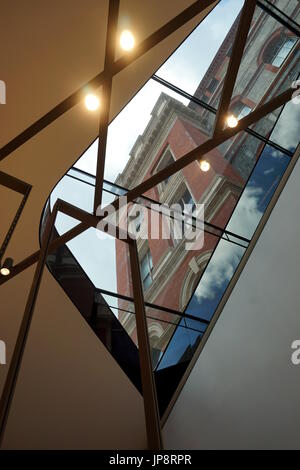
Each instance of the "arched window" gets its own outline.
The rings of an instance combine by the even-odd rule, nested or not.
[[[152,362],[153,367],[155,368],[161,357],[163,353],[162,346],[161,344],[160,346],[160,341],[168,328],[163,328],[161,324],[157,321],[156,323],[155,321],[148,324],[148,331],[151,348]]]
[[[262,59],[264,63],[273,65],[274,67],[279,68],[283,63],[290,53],[294,46],[298,38],[288,36],[284,34],[279,34],[274,37],[272,41],[268,44],[264,51]]]
[[[157,172],[167,167],[172,163],[176,160],[175,159],[169,147],[168,147],[161,158],[159,163],[156,168],[156,172]],[[164,189],[167,185],[171,177],[167,177],[161,184],[161,190],[165,190]]]
[[[144,290],[148,289],[152,283],[153,279],[152,275],[153,269],[153,263],[151,254],[150,249],[148,249],[143,257],[140,262],[140,266],[142,282],[143,284]]]
[[[180,297],[180,310],[184,310],[189,302],[199,280],[207,264],[207,263],[211,256],[212,252],[210,251],[206,251],[197,256],[190,260],[189,267],[185,275],[182,285]]]
[[[280,67],[285,60],[286,58],[289,54],[293,47],[296,42],[296,38],[287,38],[279,49],[276,53],[272,61],[272,65],[278,67]]]

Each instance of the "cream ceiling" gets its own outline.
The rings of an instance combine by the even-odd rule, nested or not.
[[[7,86],[7,104],[0,107],[0,147],[4,145],[103,69],[108,2],[96,0],[81,1],[67,0],[42,1],[36,0],[16,1],[17,7],[13,8],[10,1],[6,0],[1,5],[0,29],[1,59],[1,79],[5,81]],[[80,103],[0,163],[0,169],[31,184],[33,189],[22,219],[30,218],[30,227],[35,247],[30,242],[30,250],[36,248],[38,223],[43,205],[51,190],[56,183],[98,134],[98,116],[87,112]],[[111,117],[115,116],[143,84],[202,18],[198,16],[120,73],[114,78],[111,111]],[[119,20],[121,29],[126,22],[134,32],[138,41],[145,38],[193,2],[189,0],[147,1],[121,0]],[[12,240],[11,245],[15,259],[19,260],[24,247],[16,246]]]

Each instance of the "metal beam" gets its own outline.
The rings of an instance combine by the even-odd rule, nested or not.
[[[38,260],[30,291],[9,368],[0,402],[0,446],[3,440],[4,433],[16,386],[17,381],[23,358],[29,331],[40,286],[44,268],[48,254],[55,244],[57,248],[57,242],[64,242],[89,227],[96,226],[100,218],[58,199],[48,220],[42,242],[41,250],[23,261],[22,269]],[[124,241],[129,244],[130,258],[134,299],[139,347],[146,425],[149,449],[162,450],[162,440],[159,413],[152,365],[145,310],[137,249],[135,240],[128,238]],[[83,222],[51,244],[51,236],[58,211],[78,219]],[[118,234],[124,235],[120,230]]]
[[[58,205],[56,203],[47,225],[45,237],[43,241],[39,259],[35,272],[27,302],[11,360],[0,401],[0,447],[2,443],[6,425],[14,394],[27,340],[39,289],[46,260],[53,227],[57,212]]]
[[[100,110],[98,150],[97,157],[96,178],[94,198],[94,214],[96,214],[97,208],[101,205],[102,197],[102,192],[105,164],[108,128],[109,122],[112,87],[112,82],[113,78],[112,69],[115,59],[115,55],[117,39],[117,30],[120,0],[110,0],[109,3],[108,22],[107,26],[105,55],[104,70],[104,74],[108,77],[104,81],[102,87]]]
[[[10,141],[0,149],[0,161],[7,157],[11,153],[17,149],[37,134],[42,130],[76,105],[83,99],[86,89],[95,89],[99,88],[107,77],[103,71],[90,80],[68,97],[53,108],[47,113]],[[219,0],[198,0],[152,34],[138,45],[136,47],[134,52],[117,60],[113,66],[112,74],[115,75],[124,69],[142,56],[151,49],[169,36],[196,16],[215,3],[218,3]]]
[[[0,172],[0,184],[10,189],[23,195],[22,201],[20,203],[13,220],[7,232],[3,242],[0,248],[0,264],[5,253],[10,240],[23,211],[31,190],[32,186],[27,183],[12,176],[1,171]]]
[[[226,116],[227,115],[231,100],[238,73],[251,24],[253,16],[256,6],[256,2],[253,0],[245,0],[244,6],[242,10],[232,49],[232,51],[223,85],[221,97],[217,113],[215,120],[213,136],[216,136],[224,127]]]
[[[287,102],[291,99],[294,90],[290,89],[275,98],[257,108],[251,113],[239,121],[237,128],[224,130],[218,137],[207,141],[164,169],[160,171],[148,179],[126,194],[127,198],[127,202],[131,202],[156,185],[178,171],[202,156],[238,133],[273,111]],[[90,222],[85,225],[81,224],[77,226],[52,243],[51,250],[53,250],[70,240],[90,226]],[[0,285],[13,277],[37,261],[39,254],[39,250],[14,267],[12,274],[5,279],[0,280]],[[97,217],[98,222],[105,217],[92,216],[79,208],[77,214],[83,216],[82,212],[85,213],[84,217],[94,217],[94,225]],[[118,209],[120,198],[118,198],[110,204]],[[67,211],[70,204],[65,203],[64,207]],[[103,212],[106,212],[104,207]]]
[[[41,250],[38,250],[14,266],[13,267],[9,276],[0,276],[0,286],[5,283],[31,266],[37,262],[39,258]],[[54,251],[61,246],[65,244],[89,228],[88,224],[82,222],[75,227],[71,229],[61,236],[50,243],[49,249],[49,253]]]
[[[262,118],[287,102],[291,100],[294,90],[289,88],[288,90],[259,107],[239,121],[237,128],[228,128],[222,131],[215,137],[205,142],[152,176],[138,185],[127,193],[127,202],[131,202],[135,199],[141,196],[146,192],[191,163],[214,149],[243,130],[255,123]],[[118,204],[118,199],[111,204],[117,206]]]
[[[135,311],[136,317],[136,323],[140,363],[145,415],[148,445],[149,450],[162,450],[163,446],[161,430],[160,418],[157,399],[156,388],[152,366],[151,352],[150,347],[146,317],[143,290],[136,242],[132,241],[129,245],[130,261]]]

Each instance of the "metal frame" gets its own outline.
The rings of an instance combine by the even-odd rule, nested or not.
[[[162,78],[154,74],[152,77],[153,80],[170,89],[176,93],[193,102],[199,106],[203,108],[216,115],[217,113],[217,109],[206,103],[200,99],[195,96],[191,95],[183,90],[179,88]],[[292,157],[293,153],[271,140],[251,128],[246,128],[244,131],[260,140],[290,157]],[[276,118],[279,119],[280,115]]]
[[[102,100],[100,110],[100,118],[99,139],[97,159],[96,178],[96,182],[94,198],[94,212],[96,215],[97,207],[101,205],[102,197],[102,190],[104,174],[107,139],[109,120],[113,78],[112,69],[115,57],[116,41],[117,30],[119,11],[120,0],[110,0],[109,6],[106,41],[105,59],[104,66],[104,73],[107,73],[108,77],[104,81],[102,87]]]
[[[53,249],[54,241],[51,245],[52,232],[58,212],[66,214],[82,222],[67,233],[64,238],[74,238],[74,233],[78,235],[89,227],[96,227],[100,219],[62,200],[57,200],[47,223],[40,250],[36,255],[32,255],[30,262],[37,260],[37,265],[14,349],[0,402],[0,445],[3,440],[6,425],[13,398],[31,323],[48,253]],[[163,448],[159,413],[156,392],[147,327],[143,291],[136,245],[136,241],[118,228],[116,237],[129,244],[133,291],[136,319],[143,393],[148,446],[152,450],[159,450]],[[61,241],[61,236],[56,241]]]
[[[95,89],[102,85],[103,100],[103,108],[100,114],[101,127],[99,132],[100,138],[97,167],[94,213],[101,200],[107,131],[113,77],[194,17],[216,2],[212,0],[198,0],[139,44],[132,53],[114,61],[114,50],[116,27],[118,19],[119,0],[110,0],[104,70],[13,139],[0,149],[0,161],[22,145],[82,100],[85,88]],[[40,249],[20,263],[8,280],[37,261],[36,269],[13,354],[0,403],[0,440],[2,441],[9,412],[13,398],[17,380],[20,369],[47,255],[55,247],[65,243],[81,233],[89,227],[95,226],[104,218],[89,214],[65,202],[58,200],[50,217]],[[245,0],[245,5],[241,15],[237,35],[234,42],[232,58],[225,78],[221,104],[218,111],[213,137],[184,156],[152,176],[127,193],[127,202],[131,202],[162,181],[201,157],[287,102],[292,98],[293,90],[288,90],[270,101],[259,106],[247,116],[240,120],[239,125],[233,129],[223,129],[223,118],[227,112],[250,26],[254,8],[256,4],[256,0]],[[145,313],[145,308],[138,256],[135,242],[127,238],[129,246],[137,324],[147,433],[149,449],[162,449],[161,426],[158,411],[156,392],[152,369]],[[59,210],[81,221],[81,223],[51,243],[51,233]],[[120,198],[113,202],[115,209],[119,207]]]
[[[257,0],[257,6],[274,18],[277,21],[292,32],[297,36],[299,37],[300,29],[300,25],[290,18],[273,4],[272,4],[267,0],[262,0],[264,1]]]
[[[245,0],[244,6],[241,15],[232,49],[231,57],[230,58],[221,95],[219,107],[217,112],[213,134],[213,137],[216,137],[220,131],[224,128],[226,115],[228,111],[230,104],[239,69],[251,24],[253,16],[256,6],[256,2],[252,0]]]
[[[36,135],[42,130],[76,105],[82,100],[87,89],[95,90],[101,86],[107,77],[107,71],[102,71],[82,86],[71,95],[57,105],[47,113],[10,141],[0,149],[0,161],[4,159],[10,154]],[[136,49],[131,54],[123,56],[114,62],[111,71],[112,76],[116,75],[162,41],[168,37],[182,26],[209,7],[220,0],[197,0],[191,5],[149,36],[134,48]]]
[[[22,213],[30,193],[32,186],[25,182],[9,175],[1,171],[0,172],[0,184],[16,192],[23,194],[23,197],[12,222],[10,226],[2,244],[0,248],[0,264],[1,266],[2,259],[6,251],[7,247]]]

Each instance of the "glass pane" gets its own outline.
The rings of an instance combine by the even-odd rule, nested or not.
[[[252,110],[261,104],[269,101],[291,87],[292,83],[296,80],[299,72],[298,66],[300,54],[298,37],[289,29],[284,26],[264,10],[257,6],[254,15],[254,21],[249,33],[243,57],[240,66],[232,97],[230,109],[234,115],[239,116],[246,106]],[[264,136],[268,136],[273,128],[281,109],[278,110],[262,119],[252,127],[255,131]],[[279,4],[283,2],[275,2]]]
[[[205,101],[209,101],[211,96],[220,95],[220,83],[226,72],[228,64],[228,54],[234,41],[236,30],[236,25],[235,21],[243,5],[243,0],[238,0],[230,1],[222,0],[214,9],[199,25],[167,61],[163,65],[157,72],[158,76],[173,84],[192,95],[194,94],[201,99]],[[213,61],[216,75],[212,75],[211,69]],[[222,64],[220,66],[220,50],[223,58]],[[218,67],[216,63],[218,60]]]
[[[181,317],[176,315],[176,311],[171,311],[163,310],[156,306],[151,306],[147,305],[145,310],[146,314],[153,364],[153,368],[156,367],[170,340],[177,326],[181,330],[192,332],[201,333],[205,330],[206,324],[199,321],[193,320],[193,324],[189,327],[185,323],[180,321]],[[109,307],[118,319],[134,343],[138,348],[138,343],[134,305],[132,299],[117,298],[105,293],[101,293],[103,300],[104,298],[105,305]]]
[[[283,109],[276,124],[272,133],[271,132],[270,140],[275,143],[276,143],[285,149],[291,152],[295,151],[299,143],[300,137],[300,98],[296,98],[297,101],[292,101],[286,104]]]
[[[51,195],[51,209],[52,209],[57,199],[61,199],[67,202],[88,212],[91,212],[93,208],[94,187],[82,181],[77,180],[70,176],[66,175],[60,181],[54,189]]]
[[[170,367],[180,363],[184,363],[188,364],[193,356],[194,351],[202,337],[204,334],[187,328],[184,328],[185,324],[184,320],[182,320],[179,327],[176,330],[167,348],[158,365],[158,370],[161,370],[167,367]]]
[[[92,185],[95,186],[95,176],[77,168],[74,166],[68,171],[67,175],[71,176],[71,177],[75,178]]]
[[[293,27],[300,33],[300,19],[299,0],[288,0],[290,1],[282,0],[274,0],[272,4],[269,0],[260,0],[260,5],[267,8],[271,12],[278,16],[282,21],[288,23],[289,27]]]
[[[245,250],[226,241],[221,240],[218,245],[192,297],[186,310],[187,313],[210,321],[243,255]],[[167,349],[158,366],[161,369],[183,362],[190,360],[203,335],[204,329],[202,333],[192,330],[195,320],[188,320],[184,319],[185,324],[189,329],[185,332],[177,329],[174,335],[171,339]]]
[[[258,161],[246,187],[228,224],[227,229],[244,237],[251,239],[257,226],[267,207],[285,171],[291,160],[291,158],[267,145]]]
[[[159,184],[147,192],[146,196],[169,207],[176,203],[181,206],[185,203],[196,204],[194,214],[196,218],[200,218],[200,205],[204,203],[204,220],[220,228],[225,227],[255,165],[264,147],[264,143],[260,140],[246,132],[240,132],[234,137],[207,154],[178,172],[172,175],[167,185]],[[187,132],[176,133],[182,146],[191,137]],[[177,153],[174,143],[174,154]],[[134,187],[137,181],[132,180]],[[189,212],[187,205],[185,211]],[[202,169],[203,164],[207,165]]]
[[[169,164],[172,160],[170,154],[176,158],[171,147],[168,143],[170,129],[173,134],[173,140],[176,139],[176,129],[189,129],[192,122],[194,138],[201,138],[203,142],[209,138],[214,118],[213,114],[198,105],[192,107],[190,101],[154,80],[150,80],[137,94],[109,126],[105,168],[105,179],[128,188],[132,187],[131,179],[137,180],[144,178],[145,172],[155,172]],[[150,168],[147,164],[154,156],[150,154],[155,152],[155,147],[160,153],[157,168]],[[194,145],[191,139],[190,148]],[[165,160],[165,156],[170,157]]]

